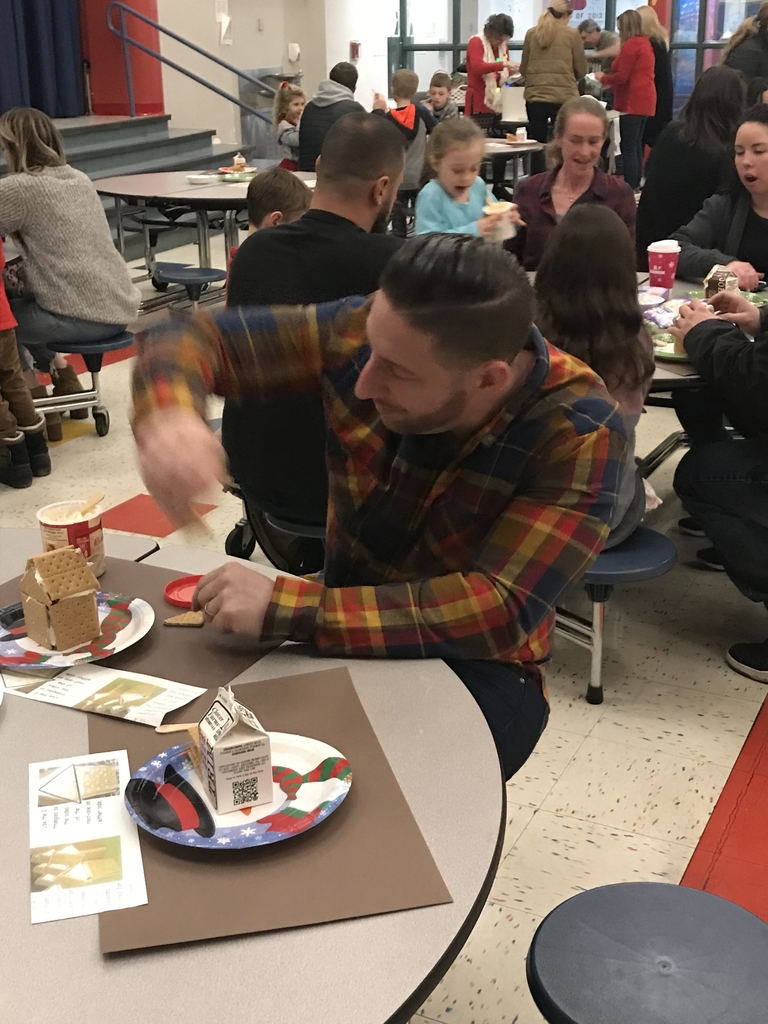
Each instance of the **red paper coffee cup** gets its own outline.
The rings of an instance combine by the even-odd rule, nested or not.
[[[674,286],[680,252],[680,248],[677,242],[664,240],[664,241],[652,243],[648,248],[648,261],[650,276],[650,286],[659,288],[670,289]]]

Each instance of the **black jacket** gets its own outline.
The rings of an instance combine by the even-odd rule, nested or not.
[[[376,290],[383,268],[403,241],[389,234],[369,234],[344,217],[312,209],[293,224],[260,230],[246,239],[231,262],[227,305],[313,304],[336,300],[350,295],[366,295]],[[233,476],[254,506],[279,518],[317,525],[325,525],[328,487],[325,460],[325,418],[319,389],[311,394],[291,394],[265,401],[251,399],[225,402],[222,425],[222,440]]]
[[[673,233],[693,219],[708,198],[724,188],[729,181],[733,170],[733,156],[725,149],[717,153],[709,152],[683,141],[680,136],[681,124],[676,121],[667,126],[656,141],[646,169],[646,181],[637,210],[636,235],[639,269],[647,269],[647,247],[651,242],[670,238]]]
[[[755,35],[746,39],[731,52],[725,62],[726,66],[743,73],[748,82],[755,78],[768,78],[768,41],[763,36]]]
[[[711,386],[724,414],[735,428],[746,438],[764,437],[768,443],[768,317],[768,307],[763,307],[760,316],[760,328],[753,343],[743,331],[733,325],[721,320],[708,320],[692,328],[685,337],[685,347],[698,374]]]
[[[316,94],[304,109],[299,126],[299,170],[314,172],[317,159],[320,154],[326,134],[337,120],[348,113],[365,110],[354,98],[351,90],[330,80],[321,83]]]
[[[647,119],[643,134],[643,144],[653,147],[662,132],[672,119],[673,115],[673,96],[674,90],[670,51],[663,41],[652,37],[650,41],[654,53],[655,63],[654,78],[657,96],[656,111],[654,116]]]
[[[739,258],[739,249],[751,205],[751,198],[745,190],[740,194],[730,193],[715,195],[706,200],[702,208],[690,222],[670,236],[680,242],[681,250],[678,268],[678,276],[686,280],[696,281],[704,279],[715,264],[727,264]]]

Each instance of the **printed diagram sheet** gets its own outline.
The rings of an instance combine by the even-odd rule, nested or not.
[[[61,706],[117,717],[155,727],[160,724],[167,713],[182,707],[204,692],[204,688],[189,685],[138,673],[122,672],[89,664],[62,671],[52,677],[31,677],[19,672],[3,672],[3,682],[7,693]]]
[[[130,775],[127,752],[123,750],[29,764],[30,823],[30,883],[32,924],[147,904],[147,898],[143,866],[137,830],[125,807],[123,794]]]

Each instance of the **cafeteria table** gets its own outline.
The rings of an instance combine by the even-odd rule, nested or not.
[[[530,157],[532,153],[539,152],[544,148],[542,144],[533,140],[520,144],[512,144],[500,139],[486,139],[485,144],[485,156],[490,160],[492,169],[492,185],[503,183],[506,171],[506,165],[510,160],[514,160],[513,171],[512,188],[516,187],[519,175],[519,164],[523,163],[523,169],[530,173]]]
[[[188,181],[191,171],[168,171],[128,175],[101,179],[96,182],[98,194],[115,199],[118,239],[121,254],[125,252],[122,219],[122,202],[161,208],[171,205],[183,205],[196,212],[200,267],[211,267],[208,211],[222,211],[224,215],[224,233],[227,253],[239,244],[236,213],[247,208],[247,189],[249,182],[231,182],[215,180],[209,183]],[[314,186],[317,176],[313,173],[296,171],[296,175],[307,183],[310,188]],[[275,165],[275,160],[255,160],[252,165],[264,171]]]
[[[441,660],[408,661],[319,658],[290,643],[247,669],[234,683],[343,666],[348,668],[360,699],[453,899],[450,904],[281,931],[105,956],[99,950],[95,916],[30,925],[27,763],[87,752],[87,715],[8,695],[0,707],[0,777],[3,781],[4,828],[0,842],[0,904],[3,908],[4,956],[0,996],[4,1020],[29,1024],[132,1024],[154,1021],[216,1020],[247,1024],[406,1024],[455,959],[483,907],[498,865],[505,827],[505,793],[494,743],[479,709],[462,683]],[[197,548],[166,546],[144,561],[186,574],[206,572],[228,559],[224,554]],[[275,569],[237,561],[274,577]]]
[[[23,573],[28,558],[42,552],[42,542],[39,528],[0,528],[0,585]],[[133,561],[140,561],[158,550],[158,543],[151,537],[104,531],[105,552],[107,556]]]

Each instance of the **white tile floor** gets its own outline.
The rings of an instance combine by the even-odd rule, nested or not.
[[[559,639],[548,677],[552,706],[550,724],[528,764],[508,785],[508,822],[502,861],[488,902],[464,950],[414,1020],[450,1021],[454,1024],[542,1024],[528,993],[523,960],[537,924],[558,902],[587,887],[623,880],[663,880],[678,883],[767,690],[729,670],[722,657],[725,647],[736,640],[763,639],[768,633],[765,611],[742,598],[723,575],[693,568],[692,557],[702,541],[681,536],[673,529],[681,510],[670,486],[677,458],[671,459],[652,477],[664,504],[648,517],[648,525],[669,533],[678,547],[679,565],[664,578],[616,591],[606,611],[605,703],[594,707],[583,700],[589,662],[587,652]],[[143,490],[136,468],[128,416],[129,360],[107,368],[102,378],[113,427],[105,440],[90,433],[53,449],[54,474],[26,491],[1,490],[0,507],[4,526],[32,526],[36,508],[49,501],[104,489],[112,506]],[[237,500],[225,494],[214,496],[218,508],[207,517],[213,535],[193,542],[222,551],[225,536],[241,513]],[[643,455],[678,425],[671,410],[654,409],[642,418],[638,432],[638,452]],[[160,544],[191,543],[186,535],[176,532]],[[214,261],[223,266],[220,240],[214,239]],[[166,255],[168,259],[196,258],[193,250]]]

